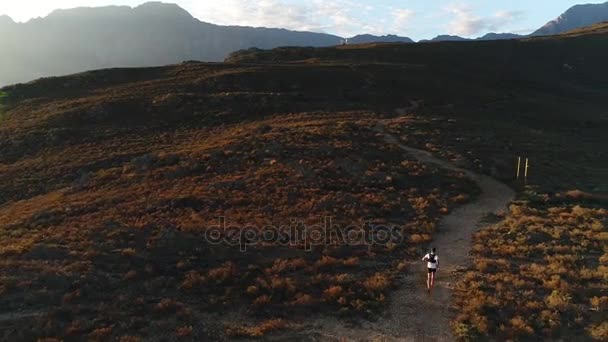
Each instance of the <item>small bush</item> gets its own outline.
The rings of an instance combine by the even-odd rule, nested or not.
[[[227,281],[236,276],[237,273],[235,264],[232,262],[226,262],[220,267],[209,270],[207,277],[211,280],[220,283]]]
[[[299,294],[296,294],[295,298],[290,304],[293,306],[309,306],[314,305],[316,301],[314,299],[311,295],[307,294],[297,293]]]
[[[608,321],[606,321],[599,324],[591,326],[588,328],[588,332],[591,337],[595,340],[600,341],[604,341],[608,340]]]
[[[193,327],[191,326],[183,326],[177,328],[175,333],[176,337],[181,338],[191,337],[193,332]]]
[[[281,319],[271,319],[266,321],[265,321],[258,325],[249,327],[245,326],[229,327],[226,330],[226,334],[230,337],[248,337],[257,338],[262,337],[273,331],[285,328],[287,326],[287,322]]]
[[[377,273],[363,281],[363,286],[370,292],[378,292],[387,290],[391,285],[391,281],[389,277],[381,273]]]
[[[323,291],[323,298],[327,301],[333,301],[335,300],[342,295],[343,291],[343,290],[342,286],[336,285],[337,286],[332,286]]]

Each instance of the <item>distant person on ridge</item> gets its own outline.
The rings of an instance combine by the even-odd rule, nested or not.
[[[430,294],[435,282],[435,275],[438,268],[438,257],[436,253],[436,248],[432,248],[432,252],[425,255],[422,260],[427,262],[427,289]]]

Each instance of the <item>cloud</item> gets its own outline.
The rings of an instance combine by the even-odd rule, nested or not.
[[[406,23],[413,13],[405,8],[393,11],[394,23],[381,16],[367,15],[379,8],[351,0],[335,0],[331,2],[320,0],[314,0],[305,2],[284,0],[235,0],[209,1],[186,0],[181,2],[184,7],[200,20],[223,25],[231,25],[271,27],[277,27],[295,30],[321,32],[335,34],[346,37],[361,33],[379,34],[384,33],[389,29],[402,31]]]
[[[454,17],[448,24],[449,33],[464,36],[469,36],[477,34],[481,32],[493,31],[499,31],[510,24],[518,21],[523,18],[524,13],[520,11],[499,11],[490,16],[484,17],[479,17],[475,15],[472,7],[468,5],[456,5],[452,4],[444,9]]]
[[[414,11],[410,9],[404,9],[400,8],[398,9],[394,9],[392,14],[393,16],[393,26],[392,28],[394,32],[399,33],[404,33],[407,29],[411,20],[415,15]]]
[[[295,4],[287,4],[283,2],[275,0],[233,0],[211,1],[192,1],[182,1],[183,6],[195,16],[201,20],[213,23],[227,25],[256,26],[289,27],[295,29],[306,29],[314,25],[308,6]]]
[[[309,0],[305,1],[299,0],[163,0],[167,2],[175,2],[202,21],[223,25],[233,25],[263,27],[275,27],[293,30],[321,32],[334,34],[344,37],[350,37],[357,34],[368,33],[377,35],[390,33],[405,34],[414,12],[406,8],[395,8],[366,1],[352,0]],[[116,0],[55,0],[51,1],[31,0],[10,1],[6,0],[7,4],[0,7],[0,15],[4,12],[11,15],[16,20],[25,20],[34,15],[44,16],[56,8],[69,8],[81,6],[101,6],[116,3]],[[121,4],[132,6],[136,6],[148,0],[120,0]]]

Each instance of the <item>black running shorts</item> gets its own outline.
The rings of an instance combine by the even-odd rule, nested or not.
[[[438,270],[436,268],[428,268],[428,273],[434,273]]]

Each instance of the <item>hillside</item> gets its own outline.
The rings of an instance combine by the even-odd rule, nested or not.
[[[598,27],[583,32],[551,38],[421,44],[373,44],[324,48],[282,48],[268,51],[248,50],[233,54],[225,63],[208,64],[192,62],[163,67],[99,70],[2,88],[3,115],[0,124],[0,294],[1,340],[63,339],[157,339],[223,340],[239,336],[257,337],[279,329],[298,330],[302,321],[319,314],[350,319],[374,319],[385,309],[401,273],[409,266],[402,261],[418,259],[435,235],[441,219],[477,197],[480,190],[464,173],[421,162],[391,143],[377,130],[380,120],[400,144],[424,149],[454,164],[492,176],[520,189],[525,185],[514,180],[515,158],[520,155],[532,160],[528,185],[539,191],[580,190],[606,193],[607,150],[608,36]],[[283,234],[256,244],[268,224],[288,230],[294,219],[308,226],[325,225],[325,217],[332,217],[331,234],[318,239],[312,234],[295,241]],[[378,242],[370,246],[360,239],[340,241],[354,224],[360,237]],[[472,311],[461,322],[468,325],[478,315]],[[596,258],[595,239],[588,249]],[[503,233],[502,229],[490,235],[494,241]]]
[[[332,35],[308,32],[299,32],[277,29],[214,25],[200,21],[176,5],[157,2],[149,2],[134,8],[123,6],[115,6],[92,8],[79,8],[55,11],[46,17],[31,20],[25,23],[15,23],[5,15],[0,20],[0,49],[4,52],[0,56],[0,86],[20,82],[25,82],[39,77],[63,75],[87,70],[114,67],[139,67],[172,64],[188,60],[221,61],[232,51],[249,47],[270,48],[281,46],[329,46],[339,44],[342,38]]]
[[[533,36],[553,35],[562,33],[576,29],[596,24],[601,22],[608,21],[608,2],[600,4],[586,4],[573,6],[557,18],[549,22],[531,34]]]

